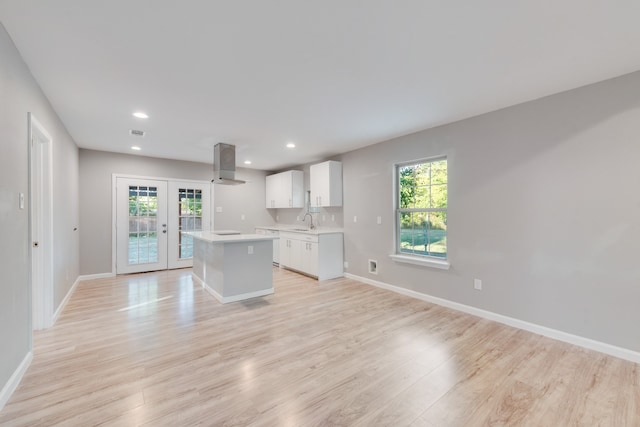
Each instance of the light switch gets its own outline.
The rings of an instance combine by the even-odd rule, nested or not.
[[[356,223],[357,221],[357,216],[354,216],[353,218],[353,222]]]
[[[243,214],[241,214],[241,220],[245,220],[245,215]]]
[[[23,210],[25,206],[25,200],[24,193],[19,193],[19,209]]]
[[[250,255],[254,253],[254,247],[251,245],[249,245],[248,248],[248,254]]]
[[[377,224],[381,224],[382,223],[382,219],[381,216],[377,216]]]

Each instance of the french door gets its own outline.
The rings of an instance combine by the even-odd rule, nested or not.
[[[116,273],[122,274],[188,267],[192,266],[193,248],[192,237],[183,235],[181,231],[198,231],[210,228],[210,184],[205,182],[179,181],[116,177]]]

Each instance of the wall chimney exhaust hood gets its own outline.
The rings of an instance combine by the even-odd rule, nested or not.
[[[235,179],[235,165],[236,161],[235,150],[235,146],[230,144],[219,143],[214,146],[214,168],[213,166],[214,177],[211,182],[215,184],[228,185],[237,185],[247,183],[244,181]]]

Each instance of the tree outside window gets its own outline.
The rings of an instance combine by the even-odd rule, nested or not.
[[[397,248],[398,253],[445,258],[447,257],[447,241],[446,237],[447,223],[447,159],[438,159],[397,166],[398,200],[397,218],[398,226],[398,237]]]

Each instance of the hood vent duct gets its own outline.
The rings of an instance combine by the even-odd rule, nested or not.
[[[236,158],[235,153],[235,146],[230,144],[219,143],[214,146],[214,168],[213,166],[214,177],[211,183],[225,185],[235,185],[244,184],[245,181],[235,179]]]

